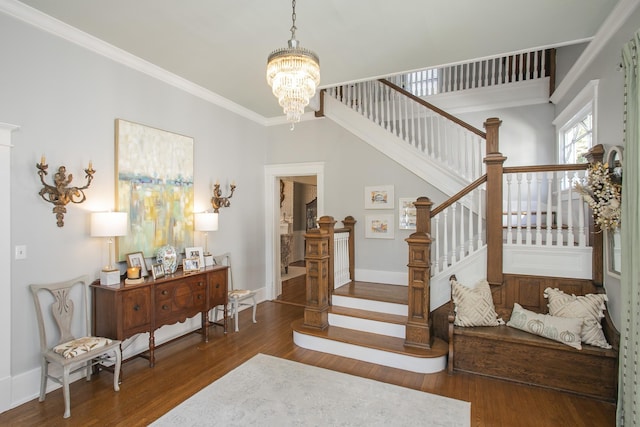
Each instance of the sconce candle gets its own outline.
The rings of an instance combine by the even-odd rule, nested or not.
[[[66,166],[60,166],[58,170],[54,175],[54,185],[50,185],[45,182],[44,178],[48,173],[47,171],[48,167],[45,156],[43,154],[39,164],[36,164],[43,188],[39,191],[39,195],[46,201],[54,205],[52,212],[56,214],[58,228],[64,226],[64,215],[66,212],[66,205],[70,202],[77,204],[84,202],[86,198],[84,191],[89,187],[93,179],[95,171],[92,167],[91,161],[88,168],[84,170],[87,183],[81,187],[70,186],[73,179],[73,174],[66,174]]]

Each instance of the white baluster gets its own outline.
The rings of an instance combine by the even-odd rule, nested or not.
[[[556,245],[560,247],[564,245],[563,224],[562,207],[562,182],[564,179],[564,172],[556,172],[556,199],[557,207],[556,230]]]
[[[441,270],[440,257],[440,246],[439,244],[440,240],[439,235],[440,237],[440,230],[439,225],[440,215],[436,215],[434,218],[435,238],[435,272],[440,272]]]
[[[443,269],[445,269],[449,266],[448,251],[448,215],[449,207],[442,212],[443,218]]]
[[[467,198],[469,204],[469,208],[467,209],[468,215],[468,220],[467,218],[468,226],[468,251],[469,255],[474,252],[473,223],[473,196],[474,192],[471,192]],[[478,211],[478,217],[480,214]],[[474,190],[475,191],[478,189]]]
[[[537,193],[536,212],[536,237],[535,242],[536,246],[542,246],[542,240],[541,225],[542,221],[541,212],[541,203],[542,181],[542,176],[541,172],[536,174],[537,180],[537,184],[536,189]]]
[[[384,88],[385,100],[387,107],[386,120],[385,125],[385,129],[391,132],[392,132],[393,126],[391,122],[391,115],[392,101],[391,97],[392,97],[391,89],[387,86],[385,84]]]
[[[482,207],[483,195],[482,187],[478,187],[477,192],[478,197],[477,198],[477,207],[478,205],[477,214],[477,231],[478,235],[477,244],[477,248],[478,250],[483,247],[483,231],[482,227],[483,211]]]
[[[517,191],[516,199],[517,207],[517,211],[516,216],[517,220],[516,243],[518,245],[522,243],[522,222],[521,218],[522,212],[522,173],[516,174],[517,187],[516,191]]]
[[[547,203],[546,224],[547,228],[546,237],[546,245],[551,246],[553,242],[552,234],[553,218],[555,214],[553,209],[552,198],[552,182],[553,174],[550,172],[546,172],[545,175],[547,182]]]
[[[532,200],[531,187],[532,176],[531,172],[526,174],[527,188],[527,200],[526,223],[526,245],[532,245],[531,217],[532,212],[531,205]]]
[[[573,180],[569,172],[567,172],[568,185],[568,189],[567,226],[567,246],[574,246],[575,244],[573,225]]]
[[[511,196],[512,188],[512,182],[513,174],[507,174],[506,176],[507,186],[506,184],[507,190],[507,244],[513,244],[512,225],[512,200]]]
[[[458,258],[461,262],[464,259],[465,255],[465,250],[466,248],[464,232],[465,231],[464,224],[464,217],[465,219],[464,210],[464,206],[461,202],[460,205],[460,223],[459,246],[459,254]]]
[[[539,68],[540,70],[538,78],[544,78],[546,74],[546,51],[542,49],[540,56],[540,64]]]
[[[586,238],[585,217],[584,215],[585,207],[584,203],[581,197],[578,197],[578,205],[579,237],[579,241],[578,243],[579,247],[586,247]],[[578,177],[579,181],[581,178],[579,175]]]
[[[457,255],[456,246],[457,242],[456,229],[456,212],[458,203],[457,202],[450,206],[452,213],[451,224],[452,222],[451,231],[451,243],[452,247],[451,256],[451,265],[456,264],[457,260],[458,262]]]

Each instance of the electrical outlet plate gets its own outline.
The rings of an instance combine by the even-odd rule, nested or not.
[[[15,259],[17,260],[22,259],[26,259],[26,246],[24,245],[19,245],[15,247]]]

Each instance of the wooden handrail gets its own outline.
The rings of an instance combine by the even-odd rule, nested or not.
[[[444,202],[430,212],[430,218],[432,218],[472,191],[487,181],[487,175],[485,174],[480,177]]]
[[[522,166],[503,167],[503,174],[520,173],[552,172],[557,171],[578,171],[585,170],[589,168],[589,163],[584,163],[580,164],[570,164],[548,165]]]
[[[486,133],[465,122],[428,102],[419,97],[418,97],[398,86],[385,79],[379,79],[378,81],[387,86],[429,109],[461,126],[484,139],[486,139]]]

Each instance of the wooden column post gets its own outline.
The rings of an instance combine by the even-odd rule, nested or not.
[[[331,299],[334,289],[335,284],[334,275],[335,250],[334,243],[335,226],[336,222],[332,216],[322,216],[318,221],[319,229],[327,233],[329,241],[328,242],[328,304],[331,305]]]
[[[416,232],[412,234],[405,240],[409,246],[409,256],[408,271],[409,275],[408,286],[408,320],[406,326],[405,345],[430,349],[433,343],[432,323],[430,319],[430,250],[431,240],[430,235],[431,209],[432,203],[427,197],[420,197],[414,204],[416,208]]]
[[[306,268],[306,305],[304,311],[304,325],[312,328],[324,329],[328,327],[328,311],[329,307],[328,303],[329,237],[326,231],[319,229],[311,229],[305,234],[306,252],[305,260]]]
[[[590,208],[591,215],[589,215],[589,229],[591,237],[592,255],[592,280],[596,286],[603,286],[604,282],[604,244],[603,233],[599,225],[594,220],[592,212]],[[598,144],[590,149],[588,153],[585,156],[591,165],[599,162],[603,162],[605,151],[602,144]]]
[[[355,225],[357,221],[351,216],[347,216],[342,222],[345,228],[347,228],[349,233],[348,249],[349,253],[349,270],[350,280],[353,281],[355,280]]]
[[[487,281],[492,285],[501,285],[503,281],[503,229],[502,225],[503,213],[503,165],[506,159],[499,150],[499,128],[502,122],[497,118],[490,118],[485,121],[484,126],[486,130],[486,149],[487,153],[485,159],[487,179],[486,190],[486,217],[487,251]]]

